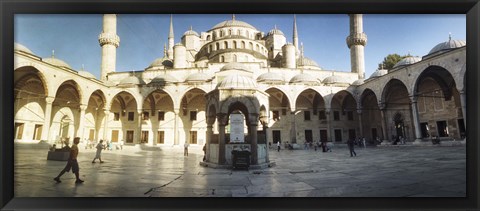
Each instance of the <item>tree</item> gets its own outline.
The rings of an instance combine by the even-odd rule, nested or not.
[[[404,58],[408,56],[407,55],[401,56],[395,53],[396,54],[390,54],[385,57],[382,63],[381,62],[378,66],[379,69],[388,69],[386,70],[392,69],[394,65]]]

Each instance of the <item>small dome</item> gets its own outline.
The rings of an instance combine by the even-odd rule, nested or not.
[[[21,51],[32,54],[34,53],[26,47],[18,43],[14,43],[14,51]]]
[[[158,58],[153,61],[148,68],[157,67],[173,67],[173,62],[166,57],[162,57],[164,58]]]
[[[150,83],[172,83],[179,82],[179,80],[169,74],[165,74],[167,75],[159,75],[154,78]]]
[[[241,21],[240,21],[233,19],[234,20],[230,20],[224,21],[215,25],[211,30],[224,27],[241,27],[250,28],[256,30],[256,28],[249,24],[245,22]]]
[[[295,75],[290,81],[290,83],[312,83],[316,84],[320,82],[314,77],[309,74],[305,73],[300,73],[302,74]]]
[[[269,31],[267,35],[267,36],[274,35],[283,35],[284,37],[284,33],[280,30],[275,27],[275,28]]]
[[[192,73],[194,74],[190,74],[185,80],[185,82],[204,82],[210,80],[212,77],[204,73]]]
[[[323,82],[325,84],[350,84],[346,78],[340,76],[334,75],[332,76],[330,76],[324,79]]]
[[[276,73],[270,72],[266,72],[268,73],[261,74],[257,79],[258,82],[283,82],[285,81],[282,75]]]
[[[124,85],[136,85],[140,84],[142,85],[146,83],[141,79],[133,75],[131,75],[121,80],[119,84]]]
[[[401,60],[392,67],[394,68],[402,66],[405,66],[413,64],[422,60],[420,57],[409,56],[407,57],[406,57]]]
[[[364,84],[365,79],[359,79],[355,81],[350,85],[358,86]]]
[[[220,69],[220,71],[235,70],[240,70],[248,72],[252,72],[247,66],[241,63],[234,62],[230,62],[232,63],[229,63],[224,66]]]
[[[257,85],[255,81],[251,78],[237,74],[233,74],[226,77],[216,86],[217,90],[219,88],[227,89],[226,88],[232,89],[230,88],[245,89],[256,89]]]
[[[384,69],[379,69],[377,70],[373,73],[372,74],[369,78],[374,78],[382,76],[387,74],[388,72],[388,70]]]
[[[199,34],[191,29],[187,31],[182,35],[185,36],[190,35],[194,35],[198,37],[199,37]]]
[[[466,42],[462,40],[454,40],[448,39],[450,40],[442,43],[437,44],[435,47],[430,50],[429,54],[432,54],[436,52],[447,50],[449,50],[462,47],[466,45]]]
[[[317,67],[321,69],[318,64],[314,61],[306,57],[299,57],[296,62],[297,62],[298,67],[299,66],[310,66]]]
[[[67,68],[72,69],[67,63],[59,59],[53,57],[51,58],[44,58],[42,59],[43,61],[53,65],[55,66]]]
[[[79,75],[87,78],[91,78],[96,79],[96,78],[92,73],[85,71],[81,70],[83,71],[78,71],[78,73]]]

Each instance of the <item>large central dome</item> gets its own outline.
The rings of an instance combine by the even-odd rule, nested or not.
[[[212,30],[214,29],[226,27],[241,27],[250,28],[256,30],[256,28],[249,24],[245,22],[241,21],[240,21],[233,19],[234,20],[230,20],[224,21],[215,25],[212,29]]]

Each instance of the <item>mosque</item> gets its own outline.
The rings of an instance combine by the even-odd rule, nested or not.
[[[207,31],[199,34],[191,29],[182,34],[180,43],[175,44],[172,18],[163,57],[156,59],[142,71],[128,72],[116,72],[116,50],[120,45],[120,38],[116,33],[118,17],[114,14],[104,14],[103,19],[103,29],[98,38],[102,53],[101,77],[97,78],[86,70],[74,70],[65,62],[55,57],[41,58],[20,43],[15,43],[14,54],[14,106],[15,142],[45,141],[51,144],[63,139],[70,140],[77,136],[84,140],[107,140],[117,143],[123,139],[126,146],[168,147],[182,145],[186,142],[206,148],[206,164],[215,167],[231,165],[231,151],[238,148],[250,150],[252,166],[263,167],[269,164],[268,143],[285,142],[301,146],[306,142],[322,140],[335,143],[344,143],[349,139],[364,137],[371,143],[378,137],[385,144],[390,144],[397,137],[404,137],[407,144],[430,145],[432,136],[444,141],[457,140],[465,143],[466,61],[466,45],[464,41],[450,39],[433,47],[429,53],[421,57],[405,57],[391,69],[378,69],[369,77],[365,78],[364,49],[367,43],[367,36],[363,31],[362,14],[349,14],[350,32],[345,43],[350,50],[351,73],[322,69],[316,62],[304,56],[303,45],[299,45],[296,21],[294,17],[292,42],[288,42],[283,32],[275,28],[266,33],[243,21],[232,18],[217,24]]]

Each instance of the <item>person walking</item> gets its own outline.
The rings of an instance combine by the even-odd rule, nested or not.
[[[362,137],[362,143],[365,150],[366,148],[366,141],[365,137]]]
[[[184,156],[188,156],[188,151],[189,143],[186,141],[184,145]]]
[[[355,142],[354,144],[354,139],[350,139],[347,141],[347,145],[348,145],[351,157],[353,157],[354,154],[356,157],[356,151],[355,153],[354,148]]]
[[[277,152],[279,152],[281,147],[280,145],[280,141],[277,141]]]
[[[98,159],[100,160],[100,163],[104,163],[104,161],[102,161],[101,157],[101,153],[104,148],[105,150],[105,146],[103,144],[103,140],[99,140],[101,141],[97,144],[96,149],[97,149],[95,158],[93,159],[92,163],[95,163],[95,160]]]
[[[58,174],[59,175],[52,180],[54,180],[58,183],[62,182],[61,181],[60,178],[65,172],[69,172],[71,170],[75,175],[76,179],[75,183],[83,183],[84,181],[79,178],[79,166],[77,161],[77,157],[79,152],[78,146],[77,146],[80,141],[80,137],[75,137],[73,146],[70,149],[70,155],[66,165],[62,171]]]

